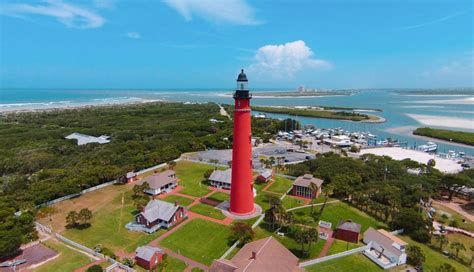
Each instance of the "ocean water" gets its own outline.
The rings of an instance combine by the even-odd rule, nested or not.
[[[365,123],[291,116],[304,124],[312,124],[318,127],[330,128],[341,127],[350,131],[368,131],[379,136],[381,139],[390,137],[408,142],[409,147],[422,144],[427,141],[412,136],[405,131],[396,131],[401,127],[415,127],[426,126],[409,116],[410,114],[456,118],[461,121],[460,126],[452,129],[467,131],[474,131],[474,95],[401,95],[389,90],[368,90],[357,92],[349,96],[301,97],[259,97],[254,95],[251,104],[256,105],[289,106],[340,106],[360,108],[378,108],[384,111],[373,113],[387,119],[386,123]],[[155,101],[193,102],[198,103],[213,102],[225,104],[232,104],[233,100],[230,94],[232,89],[195,89],[179,90],[175,89],[159,90],[144,90],[122,89],[108,90],[104,89],[90,90],[82,90],[70,89],[66,90],[54,89],[0,89],[0,112],[19,110],[73,107],[87,105],[97,105]],[[440,146],[439,151],[444,152],[450,150],[463,151],[470,155],[474,155],[474,147],[462,147],[455,145],[437,142]],[[269,114],[269,116],[277,118],[287,118],[287,115]],[[441,122],[429,126],[440,127],[451,124],[445,124]]]

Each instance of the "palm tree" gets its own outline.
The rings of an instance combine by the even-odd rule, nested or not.
[[[471,267],[474,259],[474,245],[470,247],[471,254],[472,254],[470,262],[470,265]]]
[[[436,240],[439,244],[440,250],[442,250],[444,245],[444,244],[448,244],[449,242],[447,238],[443,235],[436,236]]]
[[[315,219],[316,223],[320,219],[323,213],[325,207],[327,203],[329,196],[329,194],[332,194],[333,188],[334,187],[330,184],[329,184],[325,186],[325,198],[318,215]]]
[[[459,242],[455,241],[456,242],[451,243],[450,247],[456,251],[456,258],[458,258],[458,255],[460,250],[465,251],[466,249],[464,245],[465,244],[463,244]]]
[[[316,198],[318,190],[319,190],[319,187],[314,183],[310,183],[309,187],[312,192],[311,205],[311,214],[313,214],[314,203],[314,199]]]

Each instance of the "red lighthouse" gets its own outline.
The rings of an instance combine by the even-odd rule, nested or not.
[[[253,193],[252,170],[251,128],[251,114],[250,103],[251,95],[248,88],[248,81],[243,69],[238,76],[237,81],[237,88],[233,96],[235,101],[233,140],[232,165],[232,172],[230,206],[230,212],[236,215],[249,215],[255,212]]]

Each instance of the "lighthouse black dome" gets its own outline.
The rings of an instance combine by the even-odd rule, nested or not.
[[[237,81],[248,81],[246,74],[245,74],[243,69],[241,69],[241,72],[238,76]]]

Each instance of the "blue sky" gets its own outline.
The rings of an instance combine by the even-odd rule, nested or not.
[[[384,0],[322,0],[318,1],[302,0],[255,1],[233,0],[167,0],[163,1],[127,0],[64,0],[26,1],[0,1],[0,87],[47,88],[224,88],[232,86],[240,68],[246,69],[252,88],[295,88],[299,85],[315,88],[450,87],[474,86],[473,4],[471,0]]]

